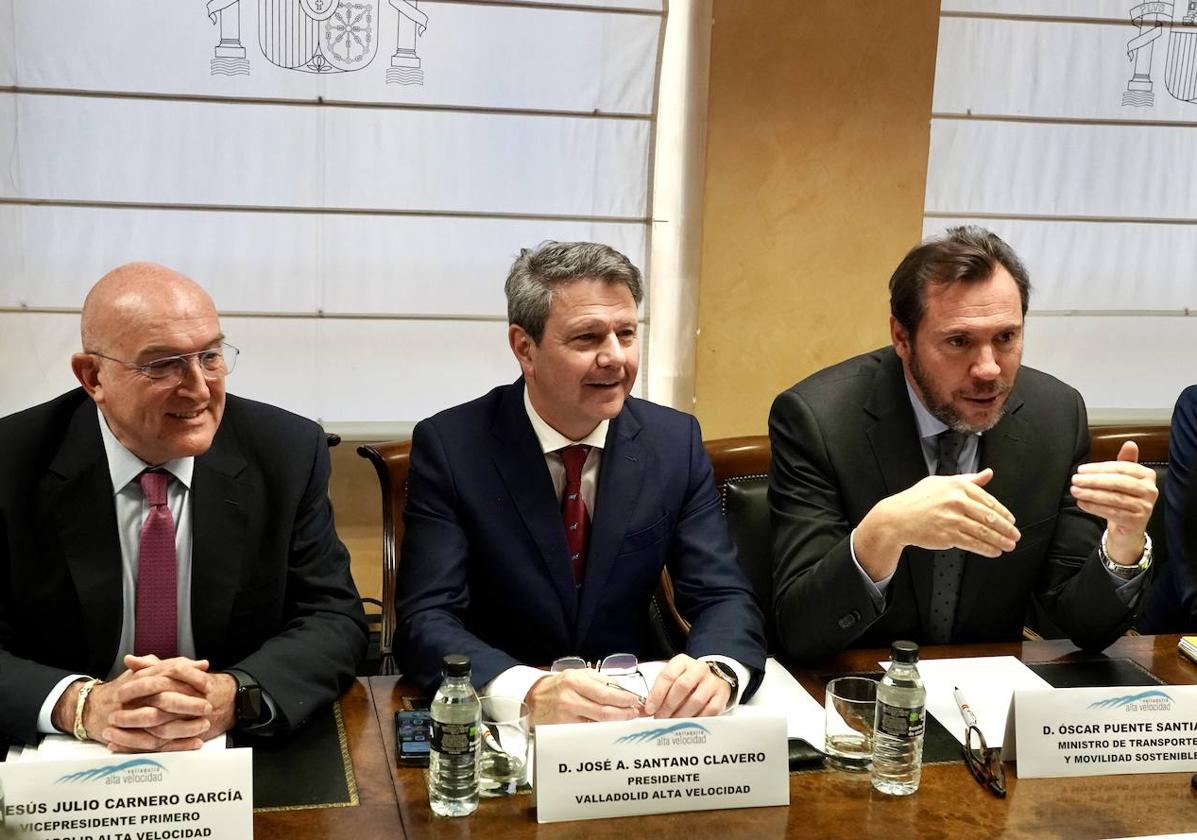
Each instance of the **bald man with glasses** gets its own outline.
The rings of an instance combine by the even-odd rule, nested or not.
[[[327,490],[329,463],[325,435],[316,424],[280,409],[226,394],[225,385],[240,352],[224,338],[212,300],[197,284],[171,269],[146,262],[114,268],[93,287],[82,308],[81,349],[70,360],[81,387],[46,403],[0,420],[0,661],[0,738],[31,744],[42,734],[63,732],[125,752],[193,749],[233,728],[264,736],[291,731],[336,697],[351,679],[366,649],[365,619],[349,571],[348,554],[336,535]]]

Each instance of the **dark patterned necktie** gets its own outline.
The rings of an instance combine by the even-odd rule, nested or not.
[[[578,444],[565,447],[558,450],[565,467],[565,484],[561,505],[562,514],[570,556],[570,560],[576,585],[580,586],[583,580],[590,520],[581,491],[581,479],[583,467],[591,447],[587,445]]]
[[[136,595],[134,653],[138,655],[153,654],[164,660],[177,654],[177,576],[175,542],[175,524],[167,503],[167,487],[170,476],[162,471],[145,471],[137,478],[149,507],[140,533]]]
[[[933,560],[933,581],[930,638],[933,643],[944,644],[950,642],[964,565],[964,551],[957,549],[935,552]],[[959,473],[959,456],[967,437],[964,433],[946,430],[937,436],[937,462],[936,475],[953,475]]]

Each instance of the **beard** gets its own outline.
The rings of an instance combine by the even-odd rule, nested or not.
[[[936,391],[934,381],[921,367],[912,343],[911,347],[910,366],[911,374],[923,399],[925,406],[934,417],[954,431],[966,434],[975,434],[989,431],[999,422],[1005,412],[1006,403],[1003,397],[999,410],[995,411],[992,418],[982,423],[971,422],[961,415],[952,402],[954,396],[963,397],[963,393],[959,392],[941,397]],[[976,381],[969,395],[973,397],[1003,396],[1009,393],[1014,384],[998,380],[984,382]]]

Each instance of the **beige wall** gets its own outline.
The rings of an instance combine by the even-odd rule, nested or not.
[[[888,342],[886,281],[903,254],[920,239],[939,10],[939,0],[715,0],[712,37],[707,158],[695,408],[706,438],[765,433],[769,406],[776,393],[823,366]]]
[[[379,484],[373,466],[355,453],[359,442],[347,439],[330,451],[331,467],[329,494],[333,504],[338,534],[350,552],[352,575],[361,595],[365,597],[381,598],[382,528],[381,503]]]

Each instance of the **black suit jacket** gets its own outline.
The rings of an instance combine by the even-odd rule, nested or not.
[[[522,380],[421,422],[414,431],[398,589],[397,653],[404,672],[428,690],[436,685],[443,655],[459,652],[471,656],[473,684],[481,686],[514,664],[545,666],[562,655],[580,655],[590,660],[621,651],[643,656],[649,639],[648,606],[663,566],[670,568],[680,611],[694,623],[686,644],[689,655],[723,654],[754,670],[753,689],[764,666],[763,620],[725,527],[697,422],[690,416],[631,397],[609,427],[602,458],[583,586],[575,587],[560,510],[546,462],[524,406]]]
[[[192,617],[197,657],[210,659],[213,671],[235,666],[256,678],[275,703],[285,728],[301,725],[317,707],[334,699],[352,677],[367,644],[364,615],[350,575],[347,552],[336,536],[327,490],[329,460],[325,436],[316,424],[280,409],[230,395],[211,448],[195,460],[191,493],[193,520]],[[94,404],[81,389],[0,420],[0,695],[0,736],[33,743],[38,710],[57,681],[72,673],[106,676],[116,656],[122,618],[121,557],[111,482]]]
[[[849,533],[878,501],[912,486],[928,475],[899,357],[887,347],[822,370],[777,396],[770,414],[771,461],[769,495],[774,532],[774,607],[781,644],[793,656],[810,659],[852,646],[885,646],[896,639],[925,640],[929,626],[932,552],[912,547],[904,550],[879,612],[850,554]],[[1083,400],[1075,390],[1041,371],[1022,366],[1000,422],[980,439],[980,467],[992,467],[995,475],[985,489],[1013,512],[1021,537],[1014,551],[995,559],[969,554],[966,559],[952,637],[955,642],[1018,640],[1033,594],[1055,622],[1082,648],[1103,649],[1130,625],[1135,612],[1119,598],[1095,551],[1104,525],[1078,509],[1069,492],[1070,475],[1089,453],[1089,433]]]

